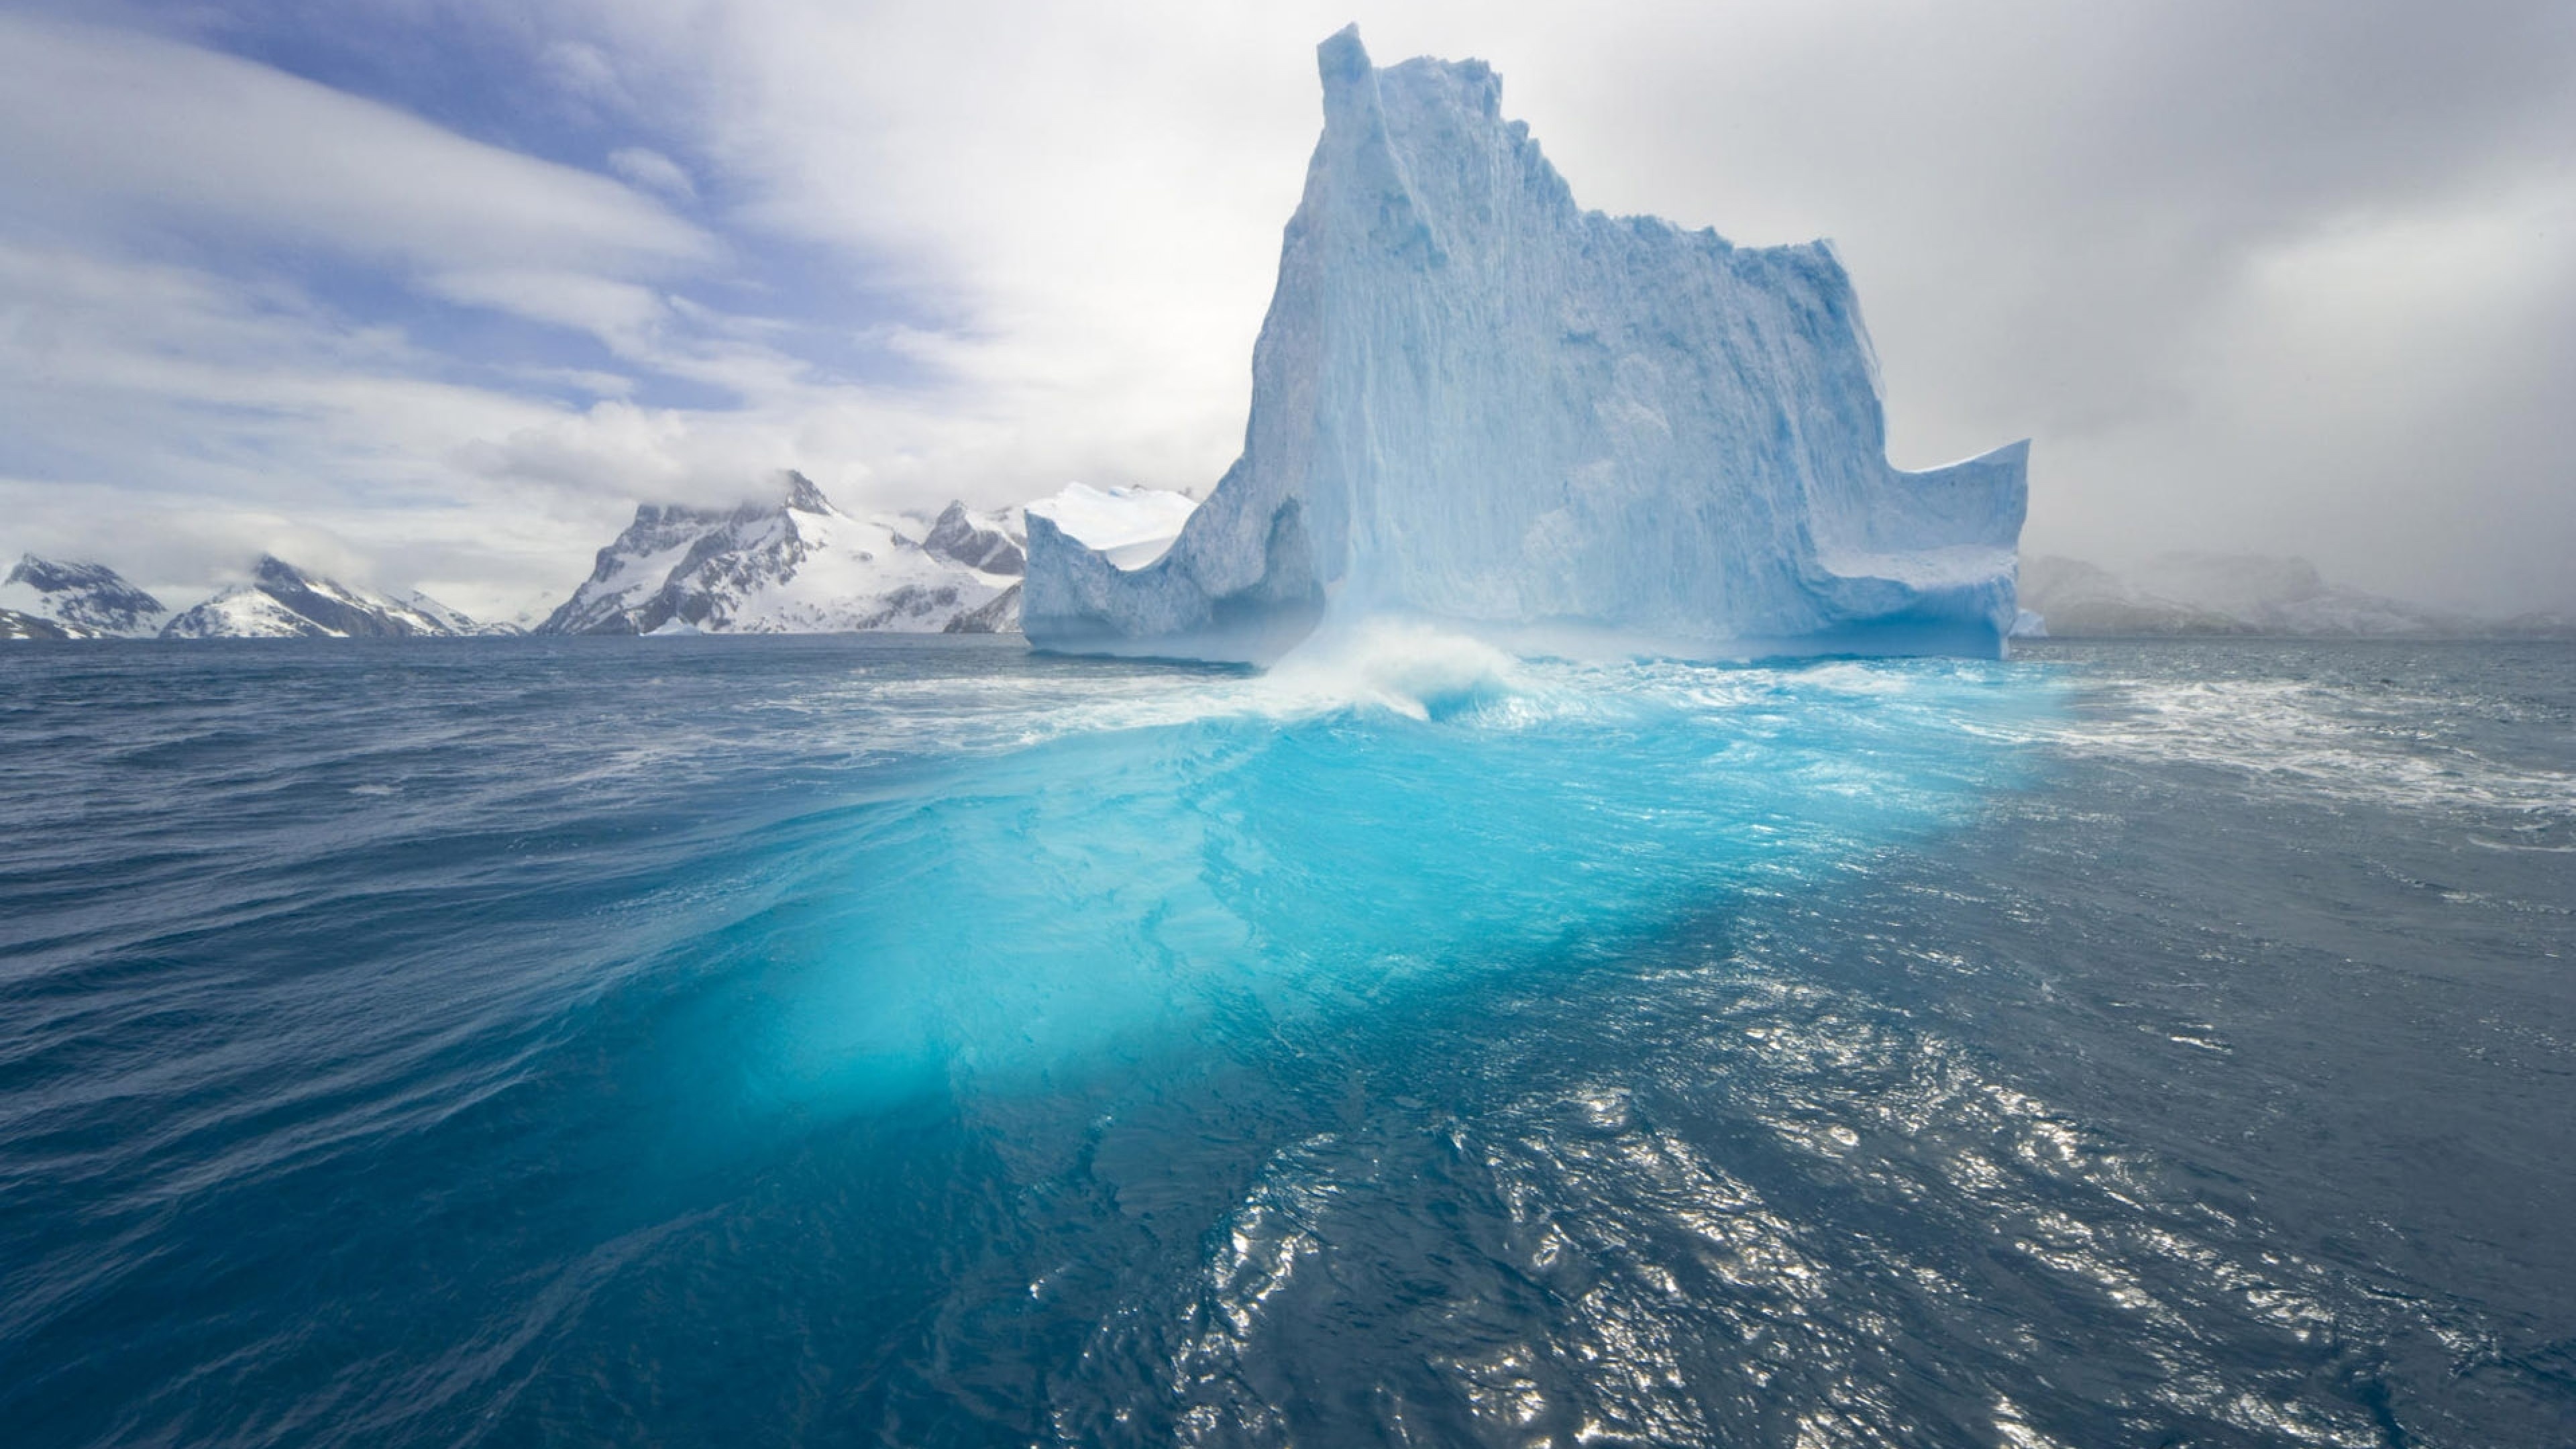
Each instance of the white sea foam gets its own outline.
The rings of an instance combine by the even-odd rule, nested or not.
[[[2068,721],[2051,736],[2056,746],[2084,755],[2187,763],[2238,772],[2253,781],[2322,799],[2369,802],[2404,809],[2438,808],[2513,813],[2559,822],[2576,820],[2576,774],[2494,758],[2427,727],[2450,701],[2374,683],[2366,695],[2357,688],[2294,680],[2112,678],[2109,707]]]

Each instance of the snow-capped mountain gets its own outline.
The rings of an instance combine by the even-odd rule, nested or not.
[[[400,596],[395,602],[402,610],[425,617],[453,636],[518,636],[529,631],[515,623],[478,621],[424,593],[413,591]]]
[[[25,640],[59,641],[74,638],[97,637],[86,633],[73,634],[51,619],[7,609],[0,609],[0,641]]]
[[[483,625],[418,592],[395,598],[307,573],[271,556],[261,558],[251,583],[233,586],[169,620],[160,637],[176,639],[231,638],[373,638],[438,637],[517,632],[506,625]]]
[[[955,502],[928,524],[897,516],[856,517],[839,511],[804,475],[789,472],[778,504],[751,503],[726,511],[646,504],[617,540],[599,552],[593,574],[536,632],[556,634],[647,634],[681,632],[1003,632],[1016,630],[1023,540],[1008,514],[978,514]]]
[[[2154,558],[2125,577],[2080,560],[2035,555],[2023,562],[2018,586],[2021,606],[2039,615],[2049,636],[2261,635],[2330,637],[2460,636],[2494,632],[2496,625],[2327,582],[2308,560],[2245,554],[2177,553]]]
[[[147,637],[157,632],[169,613],[160,601],[103,565],[49,560],[29,554],[22,556],[0,585],[0,614],[12,615],[15,622],[0,621],[0,638],[62,638]]]

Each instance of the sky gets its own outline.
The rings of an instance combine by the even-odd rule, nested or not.
[[[1885,375],[1894,462],[1920,468],[2033,438],[2027,549],[2119,565],[2178,548],[2306,555],[2338,582],[2484,613],[2576,605],[2576,5],[2537,3],[1846,3],[1210,3],[866,5],[825,0],[275,0],[271,3],[0,2],[0,550],[106,562],[179,606],[244,573],[260,553],[507,620],[562,599],[640,502],[729,503],[796,466],[852,511],[1010,505],[1081,481],[1207,490],[1241,446],[1252,348],[1320,119],[1313,46],[1354,19],[1375,59],[1482,57],[1584,206],[1662,216],[1755,246],[1831,236],[1853,275]]]

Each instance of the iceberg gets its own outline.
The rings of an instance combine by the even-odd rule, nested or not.
[[[1752,249],[1660,220],[1583,211],[1522,124],[1501,118],[1499,77],[1481,61],[1372,65],[1353,26],[1319,47],[1325,118],[1254,355],[1252,404],[1243,453],[1168,546],[1143,563],[1085,539],[1039,507],[1030,509],[1022,627],[1039,649],[1268,663],[1329,622],[1404,615],[1552,648],[1587,639],[1677,654],[1926,653],[1997,656],[2016,617],[2015,556],[2026,503],[2026,441],[1925,473],[1890,466],[1878,372],[1850,280],[1828,242]]]

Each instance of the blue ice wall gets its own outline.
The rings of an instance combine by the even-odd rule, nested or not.
[[[1662,652],[1998,653],[2014,616],[2015,549],[2025,509],[2025,442],[1930,473],[1891,468],[1875,365],[1849,278],[1828,244],[1741,249],[1711,231],[1584,211],[1521,123],[1501,119],[1499,78],[1480,61],[1372,66],[1354,27],[1319,48],[1326,119],[1254,358],[1254,394],[1245,450],[1166,556],[1130,571],[1033,518],[1023,620],[1032,643],[1052,650],[1267,662],[1330,620],[1389,614],[1429,617],[1496,633],[1597,634]]]

